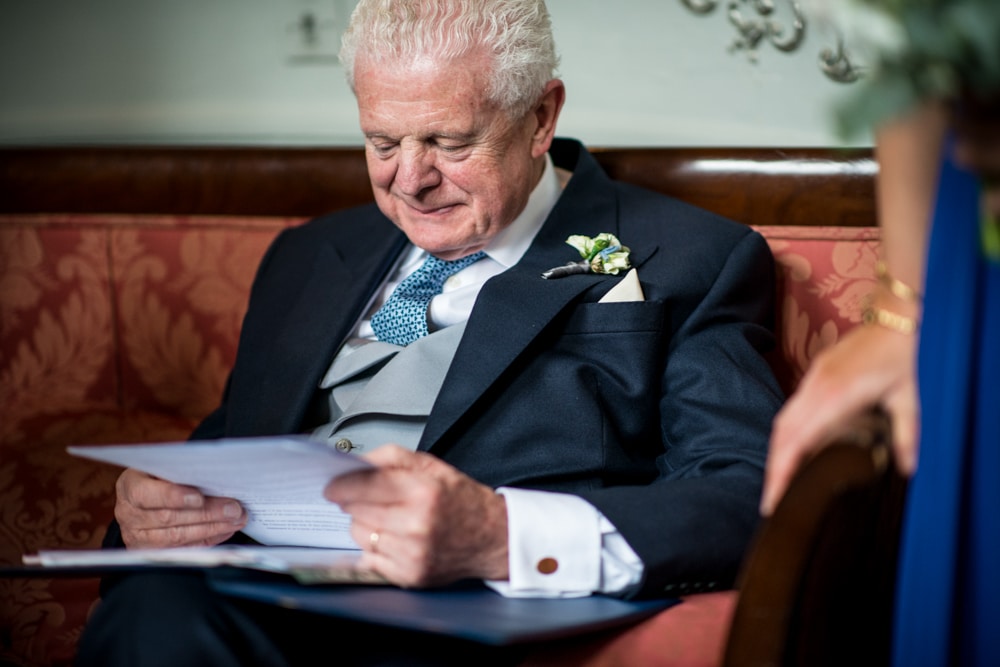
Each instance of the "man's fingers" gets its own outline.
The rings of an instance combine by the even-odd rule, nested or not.
[[[387,444],[377,448],[363,457],[377,467],[405,467],[411,465],[416,454],[402,447],[392,444]]]
[[[163,508],[149,511],[149,515],[153,520],[154,524],[164,527],[181,526],[190,526],[208,524],[241,525],[245,522],[246,516],[245,510],[237,501],[230,499],[207,497],[203,507],[195,509],[183,509]]]
[[[215,522],[232,524],[242,522],[245,518],[245,511],[238,501],[229,498],[207,497],[192,487],[173,484],[134,470],[126,470],[118,480],[119,504],[124,503],[137,514],[145,515],[150,523],[161,526],[192,525]]]
[[[205,496],[195,488],[171,483],[151,476],[138,470],[126,469],[119,477],[116,485],[117,497],[121,500],[140,509],[181,508],[202,508],[205,503]]]
[[[140,512],[116,509],[116,516],[119,520],[126,545],[131,548],[155,548],[217,544],[231,537],[246,524],[246,513],[236,504],[238,515],[234,517],[226,516],[226,511],[222,507],[194,510],[159,510]],[[233,502],[224,503],[231,507]]]
[[[329,483],[323,492],[325,498],[344,507],[353,504],[364,503],[393,504],[403,502],[413,493],[413,488],[418,476],[423,476],[422,471],[438,460],[430,455],[412,452],[395,445],[383,445],[364,457],[375,465],[374,469],[359,470],[336,478]]]
[[[144,548],[210,544],[216,544],[229,538],[245,525],[247,518],[245,510],[237,501],[228,498],[206,497],[195,488],[173,484],[134,470],[126,470],[120,476],[116,485],[118,491],[115,512],[126,545],[131,548]]]
[[[179,510],[168,508],[164,508],[153,510],[138,510],[131,508],[124,509],[125,516],[132,518],[132,523],[147,527],[185,526],[215,523],[223,523],[231,525],[243,525],[247,517],[244,509],[236,501],[229,501],[217,506],[202,508],[194,510]]]
[[[437,482],[410,470],[380,469],[370,476],[365,484],[348,488],[339,486],[339,479],[327,487],[326,498],[336,503],[356,521],[401,535],[421,536],[429,523],[429,517],[438,508],[440,490]]]
[[[229,523],[205,523],[192,525],[176,525],[167,527],[135,529],[127,532],[123,531],[123,535],[129,548],[165,548],[187,546],[212,546],[221,543],[235,535],[239,528]]]

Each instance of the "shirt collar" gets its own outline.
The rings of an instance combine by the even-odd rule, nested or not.
[[[546,152],[544,170],[539,182],[531,193],[525,207],[512,223],[498,233],[484,250],[490,258],[507,268],[517,263],[525,253],[559,198],[561,191],[559,179],[550,155]]]
[[[543,173],[538,183],[531,193],[524,209],[509,225],[498,233],[484,249],[486,255],[506,269],[517,263],[525,253],[559,198],[562,188],[559,176],[550,155],[546,152]],[[407,274],[418,266],[427,256],[427,251],[411,244],[409,251],[405,253],[398,270]]]

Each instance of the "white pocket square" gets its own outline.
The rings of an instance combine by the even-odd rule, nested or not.
[[[644,295],[638,278],[636,269],[632,268],[623,279],[599,300],[599,303],[630,302],[639,302],[644,301]]]

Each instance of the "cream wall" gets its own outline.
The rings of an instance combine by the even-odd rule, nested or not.
[[[288,145],[359,145],[355,105],[336,61],[291,61],[288,26],[304,7],[319,7],[325,15],[351,0],[0,0],[0,144],[63,143],[146,143]],[[728,50],[737,33],[726,17],[726,0],[713,13],[699,17],[676,0],[548,0],[569,95],[559,133],[580,138],[590,145],[720,145],[817,146],[841,144],[833,132],[828,110],[850,87],[830,80],[819,70],[818,53],[836,41],[810,22],[802,47],[789,55],[764,42],[754,65],[744,52]],[[776,0],[778,21],[790,25],[789,0]]]

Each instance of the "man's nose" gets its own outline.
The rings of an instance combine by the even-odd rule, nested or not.
[[[395,179],[400,191],[409,196],[417,196],[426,190],[440,184],[440,174],[436,168],[433,152],[422,148],[404,148],[400,153],[399,161]]]

